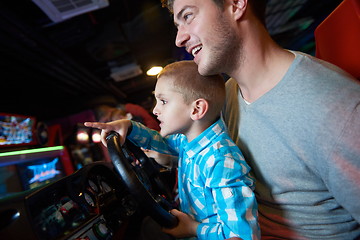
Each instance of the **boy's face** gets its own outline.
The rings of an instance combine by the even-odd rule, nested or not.
[[[156,84],[155,91],[156,105],[153,110],[154,116],[155,114],[160,122],[160,135],[165,136],[172,134],[181,133],[186,135],[190,128],[193,122],[191,118],[192,108],[192,104],[186,104],[183,98],[183,95],[178,92],[174,91],[172,85],[172,81],[168,76],[163,76],[158,79]]]

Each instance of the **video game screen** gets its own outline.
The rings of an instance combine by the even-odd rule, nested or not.
[[[35,118],[27,116],[17,115],[12,114],[0,113],[0,147],[14,146],[19,145],[25,145],[34,144],[35,142],[34,132]]]
[[[53,157],[38,159],[27,163],[18,164],[18,170],[24,190],[32,189],[60,179],[66,175],[63,168],[60,157],[59,156]]]

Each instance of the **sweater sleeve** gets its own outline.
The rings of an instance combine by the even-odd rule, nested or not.
[[[330,151],[328,164],[327,168],[323,166],[323,178],[325,181],[337,202],[347,210],[358,223],[360,223],[360,208],[358,202],[360,198],[360,139],[359,135],[360,131],[360,102],[353,110],[349,118],[341,132],[341,134],[334,148]]]

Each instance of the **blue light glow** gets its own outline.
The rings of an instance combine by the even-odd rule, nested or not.
[[[29,180],[29,184],[36,182],[41,182],[52,178],[61,173],[61,172],[56,169],[56,163],[57,163],[59,159],[57,158],[54,159],[54,160],[48,163],[36,165],[28,166],[28,169],[33,171],[34,175],[34,177],[33,178]]]

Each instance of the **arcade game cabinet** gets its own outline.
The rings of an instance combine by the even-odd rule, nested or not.
[[[92,129],[84,126],[83,122],[90,121],[96,121],[93,110],[89,109],[63,117],[49,121],[46,124],[51,126],[55,125],[60,127],[63,140],[63,144],[69,152],[70,158],[75,170],[77,170],[90,163],[101,161],[106,161],[110,162],[110,159],[107,153],[106,149],[100,141],[100,131],[96,129]]]
[[[19,192],[38,187],[57,180],[73,172],[73,168],[71,163],[66,154],[64,146],[61,145],[61,137],[59,131],[48,129],[44,123],[38,122],[35,117],[18,115],[14,114],[0,113],[0,198]]]
[[[0,239],[28,239],[50,239],[54,240],[75,239],[82,240],[119,239],[126,240],[135,239],[139,232],[142,219],[146,216],[150,216],[164,226],[170,227],[177,225],[177,219],[168,212],[172,208],[171,201],[171,193],[161,182],[160,174],[161,168],[148,159],[144,153],[137,147],[128,148],[119,145],[119,136],[113,136],[108,142],[108,149],[112,162],[98,161],[87,164],[75,172],[70,161],[65,147],[61,144],[61,140],[54,140],[57,130],[50,130],[38,123],[34,117],[6,114],[1,114],[0,121],[0,163],[1,171],[0,224]],[[142,164],[133,164],[138,161]]]

